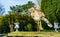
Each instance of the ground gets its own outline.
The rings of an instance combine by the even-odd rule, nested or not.
[[[60,33],[58,32],[39,32],[41,33],[35,32],[12,32],[7,35],[9,36],[60,36]]]

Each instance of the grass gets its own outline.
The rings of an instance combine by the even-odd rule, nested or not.
[[[25,31],[16,32],[12,32],[8,33],[8,36],[60,36],[60,29],[59,31],[58,29],[59,32],[55,32],[54,30],[45,30],[43,31],[39,32],[41,33],[35,32],[30,32],[32,31],[28,32],[27,31],[23,32]]]
[[[39,32],[41,33],[35,32],[12,32],[7,35],[9,36],[60,36],[60,33],[58,32]]]
[[[41,32],[56,32],[53,30],[44,30]],[[60,30],[57,31],[60,33]]]

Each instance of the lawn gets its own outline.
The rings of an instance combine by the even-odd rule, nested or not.
[[[12,32],[7,35],[9,36],[60,36],[60,33],[58,32],[39,32],[41,33],[35,32]]]

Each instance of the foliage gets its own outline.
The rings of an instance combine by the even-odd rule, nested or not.
[[[54,12],[56,7],[53,5],[52,6],[52,1],[51,0],[47,1],[49,0],[42,0],[42,3],[41,8],[44,12],[46,16],[48,19],[52,19],[52,17],[54,21],[55,20],[55,16],[56,17],[54,13],[56,12]]]
[[[42,0],[41,4],[41,8],[42,10],[45,14],[47,18],[48,20],[49,18],[49,21],[53,24],[55,20],[58,20],[60,23],[60,0],[48,0],[50,1],[46,0]]]
[[[15,18],[18,19],[19,22],[20,22],[20,31],[22,30],[22,31],[36,31],[36,24],[35,21],[30,16],[27,16],[27,15],[18,15],[17,17],[19,18]],[[34,25],[35,25],[35,26]],[[29,27],[28,26],[29,26]],[[33,26],[34,26],[34,27]]]
[[[24,4],[24,5],[16,5],[16,6],[10,7],[11,11],[9,11],[9,22],[10,24],[9,25],[10,25],[10,31],[13,31],[13,27],[11,27],[14,24],[14,22],[16,22],[16,20],[22,23],[23,25],[21,25],[23,28],[20,29],[21,30],[21,29],[24,30],[23,28],[24,28],[25,24],[27,24],[27,22],[26,19],[30,19],[29,13],[28,13],[28,10],[29,8],[34,7],[34,3],[33,3],[30,1],[27,4]],[[29,17],[27,18],[27,17]],[[20,18],[21,17],[21,18]],[[32,18],[31,19],[32,19]],[[19,20],[20,20],[20,21]]]
[[[5,16],[0,16],[1,17],[0,20],[0,33],[7,33],[9,31],[8,20]]]
[[[9,8],[12,10],[10,12],[14,14],[15,13],[19,15],[19,14],[23,14],[27,15],[28,13],[28,9],[32,7],[34,7],[35,4],[30,1],[26,4],[22,5],[17,5]]]
[[[30,16],[27,16],[27,15],[17,15],[17,16],[14,14],[3,16],[3,18],[1,22],[2,24],[0,24],[0,33],[10,32],[10,28],[9,28],[9,19],[10,19],[10,21],[13,19],[13,25],[14,25],[14,23],[16,22],[16,18],[20,24],[19,24],[20,28],[19,28],[19,31],[36,31],[38,29],[36,28],[37,27],[35,21]],[[13,28],[15,28],[13,27]],[[11,17],[12,17],[12,18]],[[11,18],[11,19],[10,18]],[[11,23],[11,22],[10,22]],[[15,30],[15,29],[14,30]]]

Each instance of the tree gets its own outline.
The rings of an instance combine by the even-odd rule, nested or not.
[[[56,20],[56,15],[55,17],[56,10],[56,6],[57,2],[56,1],[58,0],[53,1],[55,0],[48,0],[50,1],[46,0],[42,0],[41,4],[41,8],[44,12],[46,16],[50,21],[51,19],[51,22],[55,22],[53,21]]]
[[[8,20],[7,15],[6,17],[4,16],[0,16],[0,33],[5,33],[9,32]]]
[[[22,5],[18,5],[11,7],[10,8],[12,12],[13,13],[15,13],[18,14],[16,15],[21,14],[25,12],[25,14],[28,14],[28,9],[32,7],[34,7],[35,4],[30,1],[28,3],[21,6]]]
[[[22,15],[23,16],[23,15],[27,15],[28,13],[27,10],[32,7],[34,7],[34,3],[31,2],[30,0],[28,3],[21,6],[21,5],[16,5],[16,6],[10,7],[11,11],[8,12],[10,13],[10,19],[11,21],[9,21],[9,26],[11,26],[10,29],[12,29],[13,30],[13,24],[14,22],[13,21],[14,21],[14,19],[13,18],[15,17],[15,14],[17,17],[18,15]],[[15,20],[17,20],[17,18],[15,18]],[[10,22],[12,22],[10,23]],[[13,16],[12,16],[13,15]],[[12,24],[11,23],[12,23]]]
[[[2,17],[4,19],[0,20],[1,23],[0,23],[0,31],[1,33],[4,33],[4,32],[11,32],[11,29],[12,29],[12,32],[14,29],[13,28],[14,28],[14,23],[16,22],[16,18],[20,24],[19,24],[20,27],[19,27],[19,31],[36,31],[37,30],[37,27],[36,27],[37,25],[36,24],[35,21],[32,18],[26,15],[19,15],[17,16],[14,14],[11,15],[11,17],[14,16],[14,18],[13,18],[13,24],[12,23],[11,21],[12,19],[11,20],[9,20],[10,19],[10,15],[6,15]],[[9,23],[11,23],[9,24]],[[13,26],[12,26],[13,25]],[[11,27],[10,27],[11,26]]]
[[[60,16],[59,18],[60,14],[60,0],[48,0],[50,1],[46,0],[42,0],[41,4],[41,8],[43,12],[44,12],[46,16],[50,21],[52,24],[53,24],[55,20],[58,20],[60,23]]]
[[[4,9],[2,4],[0,4],[0,15],[3,15],[5,11],[5,7]]]

